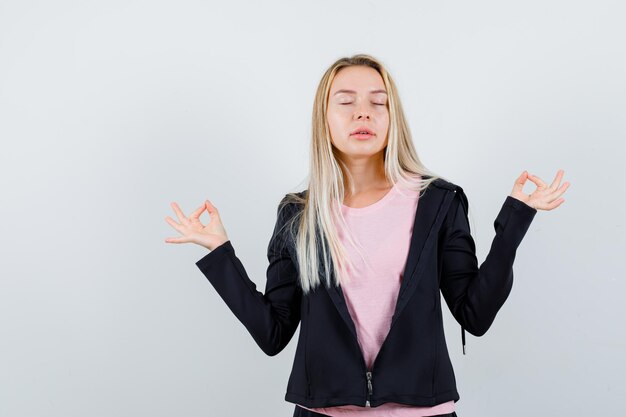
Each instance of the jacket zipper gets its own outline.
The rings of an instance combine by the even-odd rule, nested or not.
[[[463,326],[461,326],[462,332],[462,347],[463,355],[465,355],[465,347],[466,343],[465,330]]]
[[[361,350],[361,355],[362,362],[366,370],[367,392],[367,398],[365,403],[365,407],[371,407],[370,403],[371,397],[373,393],[372,376],[372,371],[367,370],[367,366],[365,360]],[[462,326],[462,336],[463,350],[463,354],[465,354],[465,330]],[[377,356],[374,358],[374,362],[376,362]],[[454,192],[456,193],[457,191],[455,188]],[[394,324],[392,319],[392,325]],[[373,369],[374,364],[372,364]]]
[[[367,371],[366,373],[367,383],[368,394],[367,399],[365,405],[366,407],[370,407],[370,401],[372,393],[372,373],[371,371]]]
[[[372,382],[372,371],[368,367],[364,357],[363,352],[359,346],[357,346],[362,365],[365,370],[366,379],[367,395],[365,403],[365,407],[371,407],[370,402],[373,391]],[[373,369],[375,363],[378,356],[377,354],[370,368]]]
[[[305,370],[307,385],[307,398],[311,398],[311,390],[309,373],[308,360],[306,348],[308,341],[308,324],[305,330],[306,331],[305,336],[305,342],[304,346],[305,346],[304,352],[305,360]],[[307,296],[306,302],[307,308],[307,315],[310,315],[310,300]]]

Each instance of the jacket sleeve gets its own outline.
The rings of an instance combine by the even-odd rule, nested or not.
[[[483,263],[478,267],[475,244],[470,232],[467,199],[461,188],[457,186],[456,194],[444,223],[445,224],[440,289],[451,312],[462,328],[463,348],[465,344],[465,329],[475,336],[482,336],[490,328],[497,314],[511,291],[513,282],[513,264],[517,249],[526,233],[537,211],[538,210],[513,197],[507,196],[494,222],[495,233],[490,250]]]
[[[279,205],[276,224],[267,249],[269,264],[266,274],[267,278],[264,294],[256,290],[256,285],[249,278],[243,265],[236,255],[232,242],[228,240],[195,263],[238,319],[246,328],[263,352],[270,356],[274,356],[284,349],[293,336],[300,321],[301,290],[298,284],[298,273],[289,253],[287,241],[287,229],[283,227],[288,217],[292,204],[284,205],[285,197]]]

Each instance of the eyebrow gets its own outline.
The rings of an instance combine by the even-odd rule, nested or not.
[[[352,90],[345,89],[341,89],[339,90],[338,90],[332,95],[336,95],[341,93],[356,94],[356,91]],[[377,89],[379,90],[374,90],[370,91],[370,94],[375,94],[382,93],[387,94],[386,90],[382,89]]]

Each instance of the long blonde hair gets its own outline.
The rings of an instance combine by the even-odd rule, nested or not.
[[[300,282],[303,293],[307,294],[321,283],[320,275],[324,276],[327,287],[331,285],[330,275],[335,276],[334,285],[340,285],[348,280],[346,262],[351,263],[339,238],[332,218],[343,220],[341,205],[344,199],[344,175],[350,175],[341,162],[335,157],[326,115],[328,96],[334,77],[343,68],[356,65],[363,65],[375,69],[381,76],[388,94],[387,106],[389,113],[388,143],[385,149],[384,160],[385,177],[393,184],[397,182],[409,189],[421,192],[426,189],[431,182],[440,177],[424,167],[417,155],[394,81],[380,61],[367,54],[358,54],[353,56],[340,58],[331,65],[322,76],[318,86],[313,107],[308,189],[302,192],[287,194],[284,203],[295,203],[300,208],[285,226],[289,230],[295,249]],[[428,176],[416,182],[415,177]],[[355,245],[351,237],[347,238]]]

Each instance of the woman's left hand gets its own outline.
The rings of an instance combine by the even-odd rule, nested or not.
[[[515,198],[536,209],[545,210],[551,210],[561,205],[566,200],[563,198],[559,198],[568,188],[570,183],[566,182],[560,186],[559,185],[563,176],[564,170],[560,169],[557,174],[553,182],[548,186],[541,178],[529,174],[526,170],[517,178],[510,196]],[[529,195],[523,193],[522,189],[527,179],[529,179],[537,185],[537,189]]]

